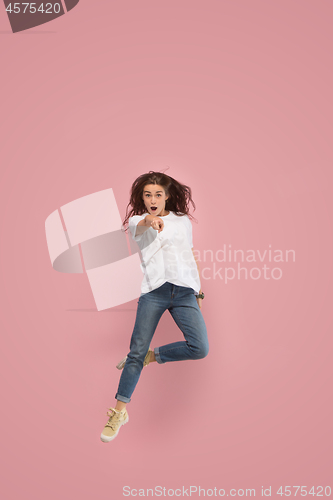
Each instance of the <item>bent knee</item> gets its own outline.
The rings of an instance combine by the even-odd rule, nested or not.
[[[205,358],[208,354],[209,350],[209,345],[205,343],[206,344],[201,344],[196,351],[196,359],[201,359]]]

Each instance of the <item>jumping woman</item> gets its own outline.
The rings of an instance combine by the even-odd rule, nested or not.
[[[115,397],[117,402],[114,408],[109,408],[107,414],[109,418],[101,434],[101,441],[109,442],[117,436],[121,426],[129,421],[126,406],[130,401],[143,367],[155,361],[160,364],[168,362],[187,360],[197,360],[207,356],[209,347],[205,322],[201,310],[203,295],[201,288],[199,270],[194,254],[192,238],[192,226],[189,216],[189,201],[195,207],[191,194],[191,189],[163,173],[151,171],[138,177],[132,185],[130,201],[127,207],[132,206],[130,213],[126,209],[126,216],[123,225],[127,223],[133,239],[139,246],[142,259],[142,269],[144,273],[134,327],[127,356],[117,364],[117,369],[123,369]],[[161,316],[167,309],[182,332],[185,340],[171,343],[150,349],[150,344]]]

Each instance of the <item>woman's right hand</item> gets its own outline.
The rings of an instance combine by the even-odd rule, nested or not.
[[[164,227],[164,223],[162,219],[159,217],[150,214],[145,217],[147,227],[152,227],[152,228],[158,231],[158,233],[162,231]]]

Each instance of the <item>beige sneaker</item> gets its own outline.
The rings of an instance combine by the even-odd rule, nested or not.
[[[115,438],[118,434],[120,427],[128,422],[129,420],[128,414],[126,408],[120,411],[114,408],[110,407],[107,414],[110,418],[104,428],[100,437],[103,442],[109,442]]]
[[[149,348],[149,349],[145,357],[143,365],[144,367],[148,365],[150,361],[150,352],[154,352],[154,350]],[[127,358],[127,354],[116,366],[119,370],[123,369]]]

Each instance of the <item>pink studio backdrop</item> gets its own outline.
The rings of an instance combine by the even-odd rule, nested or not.
[[[332,485],[332,85],[332,3],[327,1],[172,1],[86,2],[82,0],[70,13],[40,27],[12,35],[5,9],[0,6],[1,80],[1,362],[2,398],[1,421],[1,498],[8,499],[122,499],[124,485],[136,489],[197,487],[227,491],[254,488],[257,496],[271,485],[273,499],[280,486],[316,487]],[[210,353],[203,361],[148,365],[144,370],[128,408],[130,420],[113,443],[104,444],[100,440],[108,406],[113,406],[120,373],[114,366],[128,351],[138,299],[97,312],[86,274],[61,274],[52,268],[45,238],[45,220],[55,209],[82,197],[111,187],[123,220],[133,179],[150,170],[161,170],[192,187],[197,223],[192,222],[194,246],[201,254],[201,268],[207,268],[201,285],[206,295],[202,309],[209,335]],[[256,260],[241,263],[253,275],[225,282],[225,267],[237,269],[237,262],[219,262],[224,248],[256,251]],[[152,347],[183,338],[168,312],[160,320]],[[284,261],[269,261],[269,249],[274,257],[279,249]],[[286,250],[293,250],[295,258],[286,262]],[[270,268],[265,278],[262,267]]]

